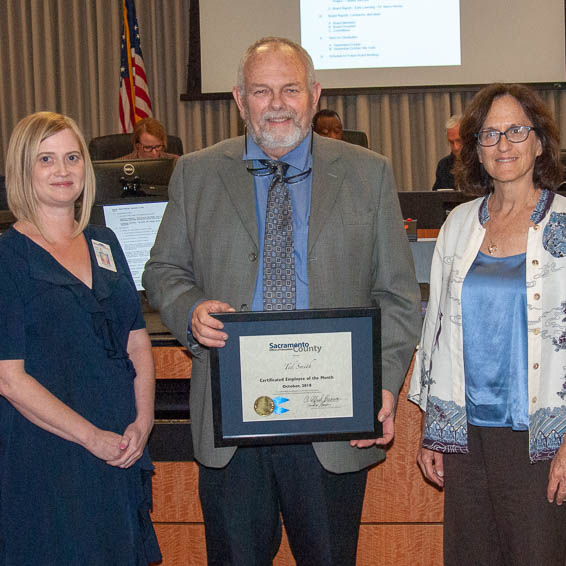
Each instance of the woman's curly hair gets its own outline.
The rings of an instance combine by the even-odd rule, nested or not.
[[[503,96],[512,96],[519,102],[535,129],[535,133],[542,145],[542,154],[536,158],[533,174],[534,187],[555,190],[564,179],[563,168],[560,159],[560,140],[559,131],[547,107],[533,90],[523,85],[515,84],[494,83],[479,91],[466,111],[460,125],[460,136],[462,140],[462,148],[454,168],[454,172],[457,188],[469,194],[484,195],[493,191],[493,181],[479,160],[476,133],[480,131],[494,100]]]

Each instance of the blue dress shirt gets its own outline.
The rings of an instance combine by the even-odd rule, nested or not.
[[[294,249],[296,280],[296,309],[307,309],[309,304],[307,263],[308,233],[312,187],[312,174],[297,183],[288,184],[293,212]],[[252,311],[263,311],[263,255],[265,224],[268,191],[272,178],[272,174],[267,176],[253,176],[254,184],[258,230],[259,250],[258,259],[259,263],[255,290],[252,302]],[[312,133],[309,133],[305,139],[296,147],[279,160],[288,164],[287,177],[291,177],[307,170],[312,167],[312,156],[311,147]],[[252,161],[252,167],[257,168],[263,167],[258,159],[272,159],[248,136],[246,149],[242,159]],[[195,308],[201,301],[197,301],[190,310],[188,320],[187,333],[190,337],[192,330],[192,315]]]
[[[296,275],[296,309],[307,309],[309,303],[307,266],[308,228],[312,188],[312,173],[306,179],[288,185],[292,205],[295,269]],[[252,304],[252,311],[263,311],[263,255],[265,224],[268,191],[272,180],[272,175],[267,176],[254,176],[254,181],[259,247],[259,263],[256,284]],[[312,167],[312,159],[311,144],[312,132],[302,142],[279,160],[288,164],[287,177],[291,177],[307,170]],[[246,150],[242,159],[253,161],[253,168],[263,167],[258,159],[272,159],[248,136]]]

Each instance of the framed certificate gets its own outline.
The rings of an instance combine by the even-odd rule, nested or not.
[[[381,406],[381,351],[380,314],[378,308],[355,308],[351,309],[325,309],[276,312],[226,313],[212,315],[224,323],[224,330],[229,336],[225,347],[211,350],[212,395],[215,439],[215,446],[258,445],[367,438],[378,438],[383,434],[377,416]]]

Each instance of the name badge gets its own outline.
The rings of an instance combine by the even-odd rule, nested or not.
[[[109,245],[95,240],[91,240],[92,242],[94,251],[98,266],[115,272],[117,271],[115,263],[112,254],[111,249]]]

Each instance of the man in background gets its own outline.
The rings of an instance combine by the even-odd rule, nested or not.
[[[343,125],[340,117],[337,112],[329,109],[322,109],[314,115],[312,122],[314,131],[321,136],[342,140]]]
[[[298,566],[354,566],[368,467],[384,459],[384,448],[394,437],[394,405],[417,339],[420,323],[419,294],[390,164],[383,156],[312,134],[311,123],[322,89],[315,79],[312,61],[306,50],[288,39],[272,37],[259,40],[245,51],[233,93],[248,133],[180,158],[169,186],[169,202],[142,280],[151,304],[159,310],[163,321],[193,355],[190,404],[194,452],[199,465],[199,492],[204,518],[209,566],[270,564],[279,546],[282,516],[291,549]],[[378,414],[384,434],[376,439],[242,447],[215,447],[211,387],[209,348],[222,348],[231,339],[211,314],[239,311],[284,310],[380,306],[382,325],[382,408]],[[279,261],[284,267],[285,290],[273,276]]]
[[[132,152],[119,158],[120,160],[135,159],[150,159],[167,158],[176,160],[179,156],[175,154],[167,153],[167,135],[164,126],[156,119],[149,117],[141,120],[137,122],[132,136],[133,148]]]
[[[453,173],[453,169],[456,157],[459,155],[462,145],[459,130],[462,114],[450,116],[445,125],[447,138],[451,152],[448,156],[443,157],[438,163],[436,171],[436,179],[434,184],[432,190],[445,189],[455,189],[455,183]]]

